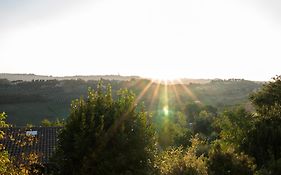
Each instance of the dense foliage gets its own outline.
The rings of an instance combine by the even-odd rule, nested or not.
[[[245,151],[254,157],[255,157],[258,167],[266,169],[268,174],[281,174],[281,125],[281,76],[277,76],[279,77],[274,78],[274,81],[264,85],[262,89],[256,93],[252,94],[251,99],[256,108],[255,121],[254,125],[248,132],[245,138],[245,142],[243,144]]]
[[[65,126],[60,135],[60,139],[57,152],[57,162],[60,166],[61,174],[105,174],[148,174],[151,172],[152,164],[156,146],[155,133],[151,126],[149,115],[135,104],[135,98],[133,94],[127,90],[122,90],[118,92],[116,100],[113,101],[110,86],[103,93],[102,84],[99,84],[97,91],[89,91],[87,99],[83,99],[77,100],[72,103],[71,113],[69,118],[66,122]]]
[[[255,165],[253,159],[251,158],[247,155],[243,153],[235,152],[235,150],[230,147],[226,148],[226,150],[223,150],[219,144],[215,143],[212,147],[212,148],[209,152],[209,161],[208,159],[209,173],[211,175],[222,175],[231,174],[236,175],[240,174],[247,175],[253,175],[255,172]]]

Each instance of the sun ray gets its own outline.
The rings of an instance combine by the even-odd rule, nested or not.
[[[174,84],[171,85],[174,95],[175,93],[175,97],[178,104],[182,107],[183,107],[183,103],[180,97],[176,88],[176,85]]]
[[[135,101],[135,103],[138,103],[145,94],[149,88],[150,88],[153,83],[153,81],[150,81],[144,88],[141,92],[137,97]]]
[[[166,79],[164,82],[164,105],[162,110],[163,110],[165,116],[168,116],[169,112],[169,103],[168,88],[168,82]]]
[[[176,80],[178,81],[180,85],[189,96],[191,97],[193,101],[201,103],[197,96],[185,85],[184,84],[180,79]]]
[[[160,85],[159,81],[158,83],[155,84],[157,84],[154,90],[150,103],[149,109],[151,110],[154,104],[156,97],[158,94],[160,86]]]
[[[168,82],[166,79],[165,81],[164,84],[165,82],[164,87],[164,103],[167,104],[168,102]]]

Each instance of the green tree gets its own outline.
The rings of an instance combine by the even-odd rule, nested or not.
[[[245,151],[256,159],[257,165],[261,168],[269,169],[270,174],[280,174],[281,144],[281,81],[281,76],[277,76],[273,81],[266,84],[258,91],[252,94],[250,98],[256,110],[254,127],[250,128],[245,138],[243,143],[243,147]],[[277,166],[271,166],[275,164]]]
[[[212,124],[215,118],[214,118],[213,114],[208,112],[204,110],[202,110],[194,120],[193,124],[192,125],[194,134],[195,133],[199,133],[204,135],[205,136],[210,136],[213,130]]]
[[[54,159],[56,160],[61,170],[60,174],[105,174],[150,174],[156,147],[155,133],[150,123],[150,116],[143,109],[138,107],[135,103],[135,96],[127,90],[120,90],[115,100],[112,97],[111,88],[109,85],[104,93],[104,86],[100,82],[96,91],[89,90],[87,99],[75,100],[71,106],[71,113],[59,137],[58,149]]]
[[[251,113],[247,112],[244,108],[239,107],[232,110],[229,110],[225,111],[215,120],[214,125],[219,131],[220,143],[226,145],[230,145],[235,147],[238,149],[240,149],[242,143],[248,133],[248,131],[252,128],[254,121],[253,122],[254,119]]]
[[[247,155],[243,153],[236,153],[230,146],[225,150],[223,150],[219,144],[215,143],[212,147],[209,153],[209,158],[208,162],[209,174],[212,175],[239,175],[237,174],[246,175],[252,175],[255,173],[255,169],[256,167],[254,163],[252,158],[251,158]]]
[[[244,141],[243,146],[246,152],[255,157],[257,163],[260,167],[267,164],[268,161],[272,162],[276,161],[281,158],[281,119],[278,119],[277,116],[276,116],[271,119],[262,119],[256,122],[253,128],[248,132]]]
[[[158,130],[157,134],[158,138],[159,146],[164,149],[168,147],[175,146],[181,146],[186,147],[190,145],[189,139],[190,140],[192,136],[192,132],[188,126],[186,119],[186,117],[183,113],[179,112],[174,113],[167,115],[169,116],[161,115],[156,117],[162,118],[156,123],[155,121],[154,126],[155,124]]]
[[[187,117],[188,122],[193,122],[194,120],[199,114],[202,109],[200,105],[196,103],[190,103],[186,105],[184,111],[185,109],[185,114]]]
[[[274,110],[279,109],[280,111],[281,105],[281,75],[276,77],[270,82],[265,84],[264,84],[262,88],[258,91],[254,93],[250,96],[251,101],[255,107],[256,110],[258,114],[260,114],[259,118],[260,117],[264,117],[265,118],[270,117],[270,118],[272,117],[268,115],[268,112]]]
[[[185,148],[191,145],[191,143],[190,141],[192,137],[192,133],[190,129],[186,120],[186,116],[183,113],[179,112],[175,115],[175,119],[174,124],[173,123],[175,129],[173,142],[174,142],[174,146],[183,146],[181,147]]]

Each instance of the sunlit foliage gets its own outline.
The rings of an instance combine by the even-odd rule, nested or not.
[[[57,119],[53,122],[47,119],[43,119],[41,122],[41,126],[46,127],[62,127],[64,124],[64,120],[61,120]]]
[[[155,162],[155,166],[158,172],[158,174],[163,175],[179,175],[183,174],[194,175],[207,175],[207,170],[206,157],[203,156],[205,155],[197,155],[198,153],[198,148],[202,142],[196,135],[191,141],[192,144],[189,148],[185,149],[182,147],[178,147],[170,148],[165,151],[162,152],[157,158]]]
[[[38,164],[38,158],[37,154],[32,153],[30,154],[25,155],[25,154],[22,155],[17,159],[10,158],[10,157],[4,146],[0,144],[0,174],[3,175],[20,175],[37,174],[41,174],[37,168],[34,165]],[[5,120],[7,116],[5,113],[0,113],[0,128],[10,127],[9,126],[5,121]],[[0,139],[4,139],[5,134],[1,129],[0,134]]]

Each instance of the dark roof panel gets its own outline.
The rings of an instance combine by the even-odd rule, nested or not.
[[[16,128],[12,127],[10,128],[4,128],[0,129],[5,132],[5,136],[4,139],[0,140],[0,144],[2,144],[9,153],[11,157],[12,156],[19,158],[21,154],[25,153],[23,154],[35,153],[39,155],[39,162],[43,163],[47,163],[54,152],[55,148],[57,144],[58,134],[62,127],[43,127],[21,128]]]

